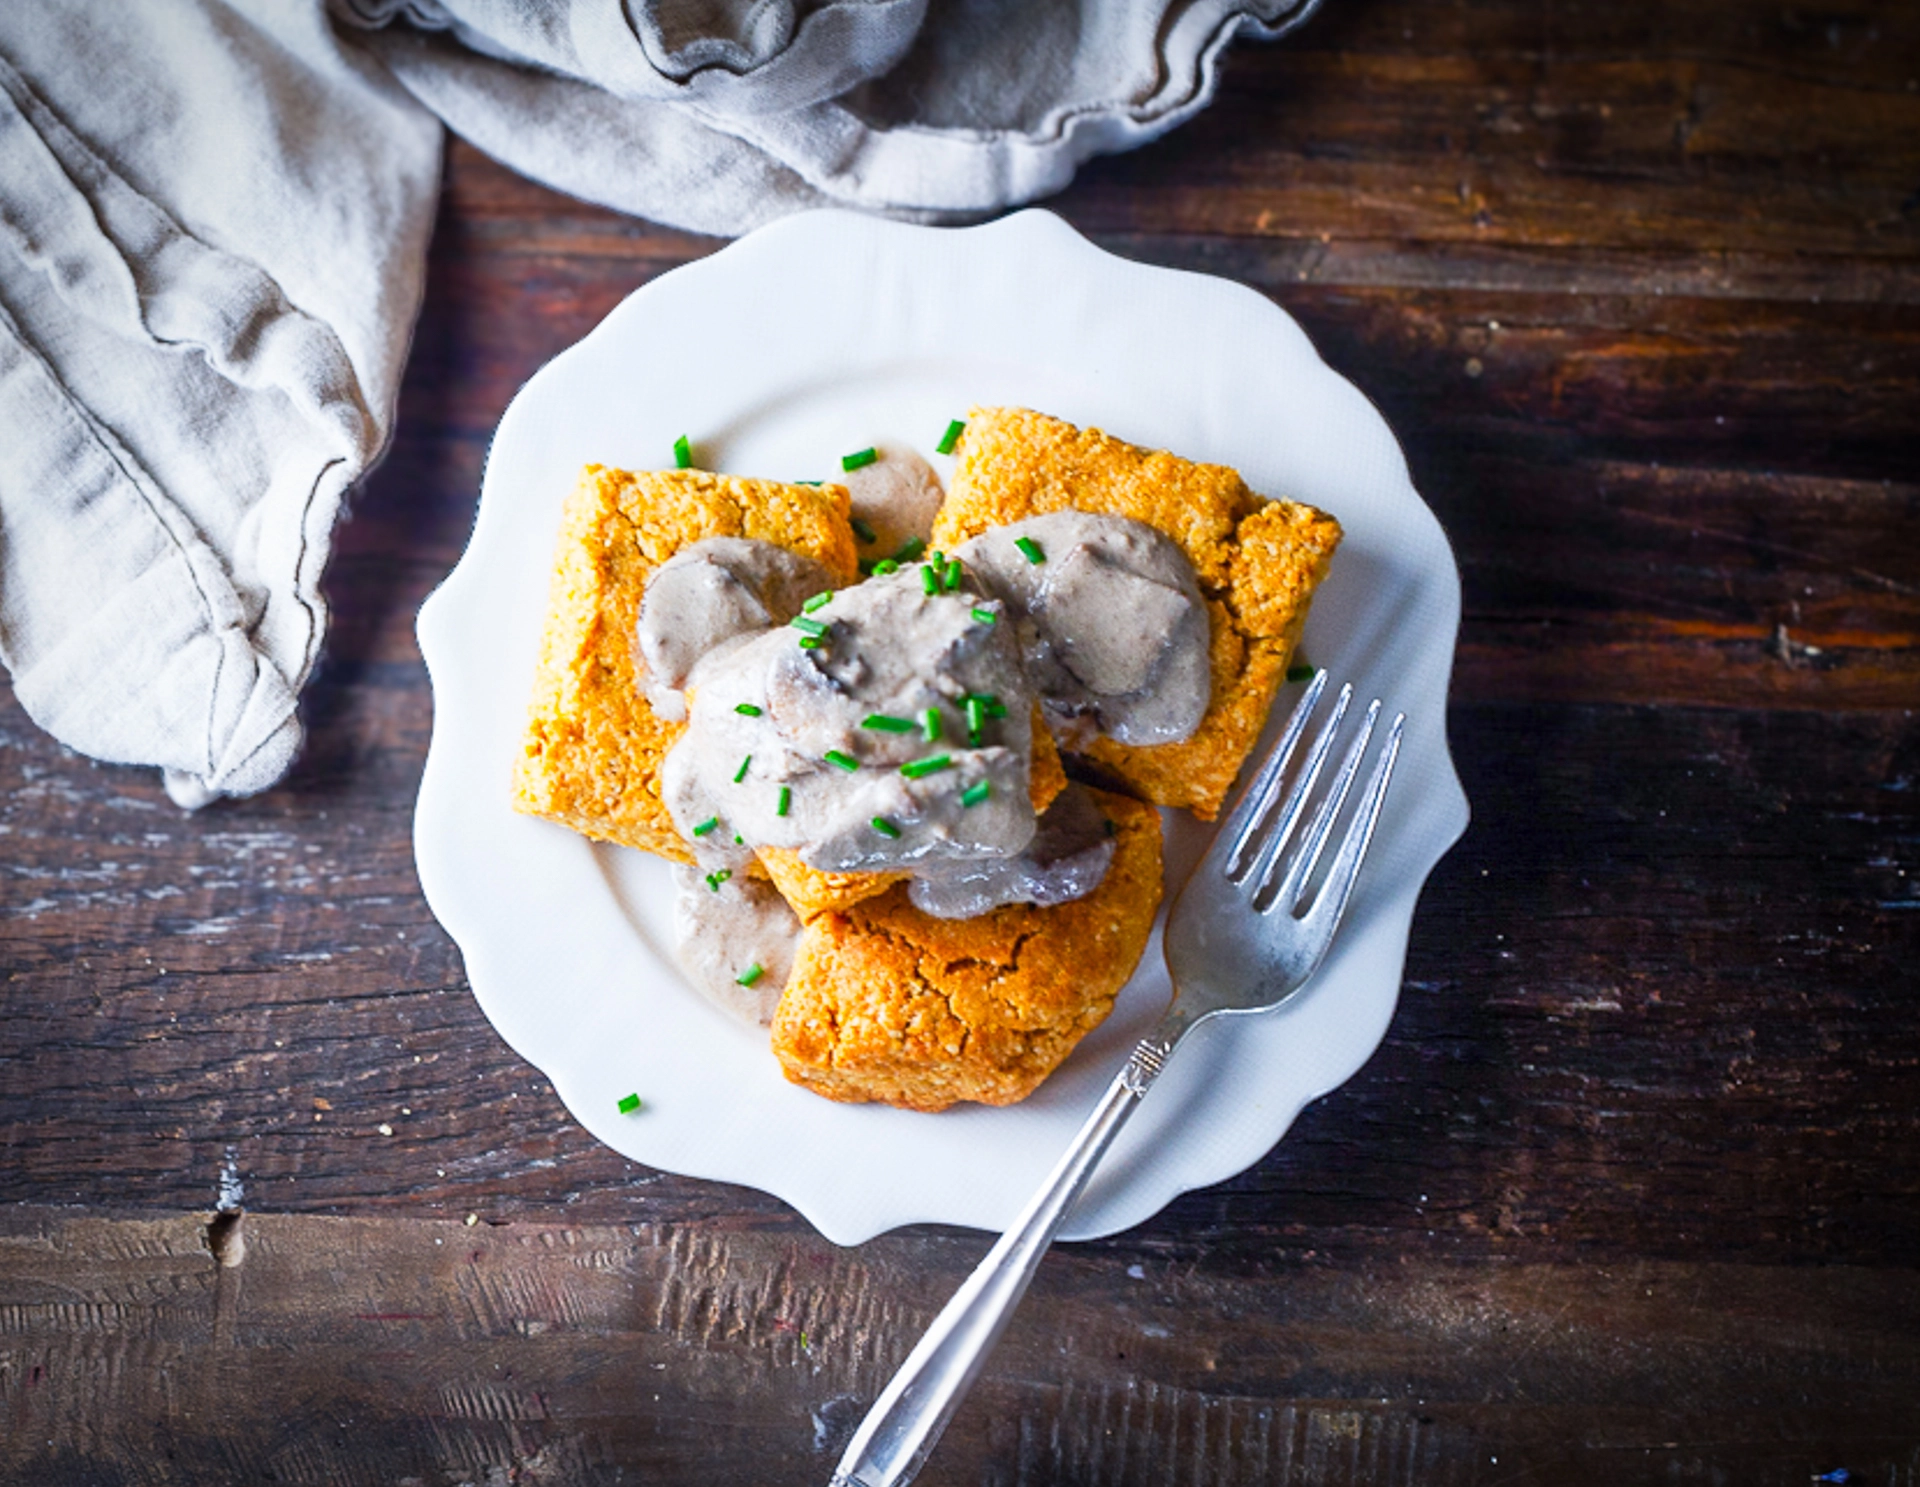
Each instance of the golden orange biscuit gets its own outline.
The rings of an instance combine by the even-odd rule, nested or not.
[[[1028,1095],[1107,1014],[1144,950],[1162,891],[1160,821],[1152,806],[1097,790],[1094,797],[1115,828],[1116,849],[1107,875],[1093,894],[1049,908],[1010,904],[964,921],[937,919],[911,907],[904,884],[843,911],[823,912],[808,923],[772,1025],[772,1046],[789,1079],[831,1099],[853,1102],[877,1101],[933,1112],[965,1099],[1000,1106]]]
[[[592,838],[629,845],[680,861],[693,860],[660,797],[659,768],[686,725],[656,716],[639,686],[635,625],[649,575],[676,552],[706,538],[726,536],[764,540],[816,559],[843,584],[856,578],[857,562],[845,488],[803,486],[696,471],[628,472],[588,464],[564,506],[541,654],[521,752],[516,762],[512,799],[517,810],[564,824]]]
[[[1138,447],[1047,415],[1016,408],[973,408],[958,448],[958,462],[934,528],[932,545],[949,550],[995,526],[1067,509],[1131,518],[1156,528],[1178,544],[1192,563],[1207,605],[1211,627],[1212,699],[1193,736],[1175,743],[1131,747],[1102,735],[1081,750],[1106,776],[1149,801],[1192,810],[1201,820],[1212,820],[1264,724],[1299,637],[1313,591],[1323,578],[1342,531],[1336,519],[1306,504],[1261,498],[1233,470]]]

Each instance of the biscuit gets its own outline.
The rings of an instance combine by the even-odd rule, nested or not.
[[[1101,886],[1082,899],[1047,908],[1010,904],[964,921],[933,918],[910,906],[904,884],[848,909],[819,914],[807,924],[773,1023],[772,1046],[789,1080],[840,1102],[876,1101],[931,1112],[964,1100],[1000,1106],[1028,1095],[1108,1013],[1144,950],[1162,892],[1160,820],[1151,806],[1097,790],[1094,797],[1115,828],[1116,851]]]
[[[1128,445],[1103,433],[1021,408],[973,408],[958,448],[958,462],[934,528],[933,545],[950,549],[992,527],[1067,509],[1131,518],[1155,527],[1180,546],[1194,567],[1209,613],[1212,687],[1209,705],[1194,735],[1179,742],[1133,747],[1104,736],[1093,737],[1079,751],[1117,784],[1154,803],[1189,809],[1202,820],[1212,820],[1262,730],[1300,635],[1313,591],[1323,578],[1342,533],[1337,520],[1311,506],[1256,496],[1234,470]]]
[[[689,470],[632,473],[588,464],[564,507],[541,652],[521,753],[516,761],[512,798],[515,809],[562,824],[593,838],[632,846],[683,862],[692,860],[660,795],[660,765],[686,725],[656,716],[640,689],[636,664],[636,623],[648,576],[673,554],[698,541],[723,535],[764,540],[816,559],[841,583],[856,579],[857,562],[844,487],[811,487]]]

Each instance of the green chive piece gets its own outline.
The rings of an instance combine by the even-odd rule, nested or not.
[[[977,606],[971,610],[972,616],[977,622],[988,625],[996,624],[997,616],[993,611]]]
[[[820,487],[823,483],[819,480],[802,479],[792,483],[816,488]]]
[[[753,758],[750,754],[744,757],[741,764],[733,777],[735,784],[743,781],[747,774]]]
[[[757,961],[750,964],[739,976],[735,978],[736,984],[751,988],[764,973],[764,969]]]
[[[944,564],[946,557],[943,551],[937,549],[928,554],[928,559],[938,571]]]
[[[800,649],[818,649],[825,643],[820,637],[804,636],[798,642]]]
[[[830,627],[829,623],[810,618],[807,614],[795,615],[789,622],[790,626],[816,638],[826,635]]]
[[[673,446],[676,468],[681,469],[691,468],[693,462],[691,446],[688,437],[683,434],[676,439]]]
[[[941,715],[938,708],[930,707],[922,714],[922,732],[924,740],[928,742],[938,742],[942,736]]]
[[[905,733],[912,732],[916,726],[911,720],[875,713],[867,716],[860,725],[864,728],[892,733]]]
[[[705,880],[711,891],[717,893],[722,885],[732,877],[731,870],[721,869],[707,875]]]
[[[963,569],[961,561],[956,558],[947,560],[942,577],[942,585],[945,590],[950,591],[957,589],[963,576]]]
[[[1317,668],[1310,664],[1302,662],[1290,666],[1286,674],[1286,682],[1295,683],[1309,680],[1317,673]]]
[[[1007,716],[1007,708],[997,697],[989,694],[982,696],[981,700],[985,705],[989,718],[1003,718]]]
[[[926,595],[931,596],[938,594],[941,586],[939,573],[932,564],[923,564],[920,569],[923,590]]]
[[[827,590],[816,594],[804,601],[802,608],[804,613],[811,614],[823,607],[833,598],[833,590]]]
[[[734,711],[742,716],[757,717],[762,715],[762,710],[759,706],[749,703],[736,704]]]
[[[900,773],[909,778],[916,779],[951,768],[954,763],[950,755],[943,754],[908,762],[900,767]]]
[[[899,564],[891,559],[882,559],[872,565],[871,572],[878,577],[892,574],[898,571]]]
[[[963,807],[970,808],[989,799],[991,795],[991,786],[989,780],[983,779],[964,789],[960,797]]]
[[[713,831],[718,825],[718,816],[713,816],[693,827],[692,834],[697,837],[706,835]]]
[[[836,750],[829,750],[823,756],[824,761],[848,772],[856,771],[859,766],[857,760],[842,751]]]
[[[775,813],[779,818],[788,816],[791,799],[791,792],[790,787],[782,785],[779,791]]]
[[[637,1093],[629,1093],[617,1101],[617,1108],[620,1114],[631,1114],[639,1110],[642,1106],[642,1102]]]
[[[968,696],[963,703],[969,734],[969,743],[977,747],[988,714],[984,699],[975,696]]]
[[[878,816],[871,819],[870,824],[875,831],[890,839],[897,839],[901,834],[900,828],[884,817]]]
[[[965,421],[956,419],[950,422],[936,446],[936,452],[945,455],[953,452],[966,426]]]
[[[733,840],[736,845],[744,845],[744,839],[742,835],[735,832]]]
[[[910,563],[918,558],[926,551],[926,542],[917,536],[904,541],[891,557],[898,564]]]
[[[869,524],[858,516],[850,518],[850,525],[857,540],[864,545],[871,545],[877,541],[877,534]]]
[[[874,463],[878,457],[877,450],[871,446],[843,457],[841,462],[843,471],[849,472]]]
[[[1037,565],[1044,563],[1045,559],[1044,552],[1036,542],[1025,536],[1015,539],[1015,544],[1019,551],[1026,557],[1030,564]]]

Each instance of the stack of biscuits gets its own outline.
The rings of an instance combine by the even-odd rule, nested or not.
[[[1069,509],[1142,521],[1179,545],[1196,572],[1210,621],[1211,698],[1197,730],[1180,742],[1131,747],[1104,736],[1078,740],[1065,761],[1036,717],[1031,790],[1037,813],[1065,786],[1069,772],[1090,785],[1113,831],[1116,851],[1103,882],[1086,897],[1049,907],[1012,903],[960,921],[929,916],[910,904],[903,873],[821,873],[791,850],[761,850],[758,864],[801,921],[799,949],[772,1023],[772,1048],[788,1078],[830,1098],[936,1111],[960,1100],[1002,1105],[1025,1098],[1107,1014],[1143,952],[1162,893],[1159,806],[1214,820],[1285,678],[1314,591],[1341,536],[1337,521],[1310,506],[1256,496],[1234,470],[1150,451],[1024,408],[971,409],[931,545],[949,551],[992,527]],[[841,585],[858,581],[858,551],[845,488],[774,482],[693,470],[626,472],[588,465],[565,508],[539,668],[513,788],[514,807],[593,837],[682,861],[693,860],[660,795],[660,767],[685,725],[656,715],[642,687],[634,632],[648,576],[682,548],[711,537],[751,537],[817,560]]]

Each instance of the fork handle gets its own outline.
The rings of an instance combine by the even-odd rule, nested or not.
[[[1044,1184],[947,1304],[872,1407],[845,1452],[828,1487],[902,1487],[914,1478],[980,1371],[1029,1284],[1045,1252],[1112,1141],[1159,1074],[1175,1040],[1162,1027],[1139,1043]]]

